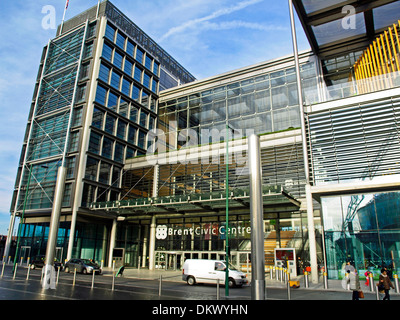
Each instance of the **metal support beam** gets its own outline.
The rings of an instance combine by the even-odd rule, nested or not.
[[[252,273],[251,294],[252,300],[265,300],[265,264],[264,241],[263,201],[262,192],[262,171],[261,164],[260,141],[260,137],[254,134],[248,138],[249,169],[250,173],[250,216],[252,233],[251,234],[251,262]]]
[[[55,252],[57,241],[60,217],[64,192],[65,181],[66,175],[66,167],[60,166],[58,170],[54,199],[51,217],[49,233],[46,251],[44,274],[42,285],[43,289],[55,289],[55,270],[53,264],[54,264]]]
[[[313,211],[313,201],[311,191],[311,183],[309,166],[308,151],[307,139],[304,108],[303,101],[302,87],[300,69],[296,31],[293,6],[293,0],[288,0],[289,4],[289,8],[292,34],[293,48],[295,64],[297,83],[298,98],[299,102],[300,113],[301,129],[302,137],[303,157],[306,182],[306,188],[307,208],[309,243],[309,251],[311,268],[312,282],[314,283],[318,283],[318,271],[316,246]]]

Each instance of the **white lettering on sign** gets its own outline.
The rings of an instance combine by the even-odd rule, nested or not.
[[[206,227],[201,226],[195,227],[184,227],[186,228],[178,227],[168,227],[165,225],[161,225],[157,226],[156,231],[156,239],[160,240],[164,240],[171,236],[182,236],[193,235],[200,236],[202,235],[207,236],[211,236],[225,235],[225,226],[210,225]],[[251,234],[251,226],[240,226],[238,227],[228,227],[228,235],[240,235],[245,236]]]

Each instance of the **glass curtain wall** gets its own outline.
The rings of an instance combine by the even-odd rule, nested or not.
[[[224,140],[224,134],[218,135],[216,139],[210,137],[210,131],[215,130],[222,133],[228,120],[230,127],[238,130],[242,130],[241,134],[234,133],[240,137],[246,136],[246,130],[250,130],[258,135],[301,127],[300,123],[295,68],[289,68],[235,82],[222,86],[163,102],[159,107],[159,123],[158,128],[164,132],[166,150],[177,150],[184,146],[191,146],[219,142]],[[305,101],[308,104],[318,101],[318,91],[316,67],[314,61],[301,65],[301,71]]]
[[[368,269],[378,275],[382,266],[386,266],[395,273],[400,272],[400,192],[387,192],[389,193],[363,194],[343,196],[322,197],[322,204],[328,274],[331,279],[342,279],[345,275],[344,266],[347,261],[351,262],[359,272],[361,277],[365,277],[365,273]]]

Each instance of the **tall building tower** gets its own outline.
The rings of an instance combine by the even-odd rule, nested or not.
[[[57,30],[57,36],[44,47],[36,82],[20,159],[11,208],[11,218],[5,255],[9,256],[11,237],[17,217],[21,217],[21,255],[29,256],[44,254],[49,230],[50,216],[53,205],[58,168],[63,164],[66,168],[66,175],[57,245],[56,256],[60,259],[80,256],[83,250],[96,260],[108,259],[107,247],[112,227],[113,216],[94,216],[87,208],[92,201],[113,201],[119,199],[121,191],[121,172],[126,159],[145,154],[147,147],[147,133],[157,125],[158,91],[193,81],[194,77],[121,12],[108,0],[63,23]]]

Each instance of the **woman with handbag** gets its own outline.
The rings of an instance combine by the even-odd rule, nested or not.
[[[387,276],[387,271],[386,269],[382,269],[379,278],[379,287],[383,289],[385,294],[383,300],[390,300],[390,293],[389,295],[390,288],[393,288],[394,290],[394,287],[388,275]]]

